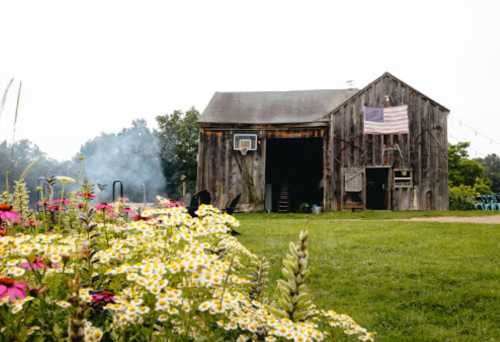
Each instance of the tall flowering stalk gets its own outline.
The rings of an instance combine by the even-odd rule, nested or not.
[[[251,273],[251,286],[249,292],[249,296],[251,300],[260,300],[265,290],[268,279],[268,275],[270,266],[268,261],[263,257],[261,258],[257,258],[251,261],[251,265],[253,269]]]
[[[26,184],[23,178],[21,178],[15,182],[13,198],[13,202],[12,203],[14,211],[20,214],[21,218],[23,222],[28,218],[29,212],[29,192],[27,189]]]
[[[84,180],[80,188],[80,190],[77,194],[81,201],[78,207],[84,211],[86,211],[89,207],[89,203],[96,197],[93,191],[93,185],[88,182],[88,180]]]
[[[316,308],[312,302],[306,284],[306,279],[308,271],[308,260],[309,256],[308,249],[308,235],[307,231],[301,231],[297,245],[291,242],[289,246],[289,251],[283,261],[282,274],[283,278],[278,280],[277,286],[278,296],[274,309],[275,313],[280,316],[296,322],[301,322],[309,320],[315,316],[317,312]]]
[[[113,206],[104,202],[97,204],[95,207],[96,210],[100,210],[102,212],[103,218],[103,227],[105,235],[106,243],[106,244],[108,248],[110,247],[109,243],[109,239],[107,226],[106,217],[106,212],[112,212],[113,208]]]

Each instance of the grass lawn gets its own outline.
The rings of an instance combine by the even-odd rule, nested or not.
[[[349,314],[363,326],[378,333],[377,341],[500,341],[500,225],[476,225],[470,224],[391,221],[386,219],[441,215],[435,212],[366,212],[356,213],[342,212],[317,215],[285,214],[242,214],[237,216],[241,223],[239,240],[252,251],[267,257],[271,264],[271,278],[275,281],[280,275],[280,263],[290,241],[297,241],[299,230],[307,228],[310,234],[311,272],[309,278],[309,286],[317,303],[324,308],[330,308]],[[477,213],[453,211],[453,215],[472,215]]]

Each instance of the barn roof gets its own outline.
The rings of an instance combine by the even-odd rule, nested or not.
[[[326,115],[358,91],[355,89],[323,89],[321,90],[279,91],[257,92],[216,92],[199,120],[202,123],[225,123],[258,124],[303,123],[322,120]]]

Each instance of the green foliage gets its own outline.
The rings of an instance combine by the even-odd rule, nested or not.
[[[451,210],[469,210],[474,209],[475,197],[480,194],[487,194],[491,193],[491,179],[487,173],[487,169],[482,161],[470,159],[467,150],[470,145],[470,142],[459,142],[456,144],[449,144],[448,149],[448,166],[449,176],[448,180],[449,186],[449,206]]]
[[[472,187],[476,182],[479,179],[483,178],[485,183],[486,181],[485,167],[478,161],[470,159],[467,150],[470,146],[470,142],[459,142],[456,144],[449,144],[448,149],[448,154],[449,184],[452,186],[467,185]]]
[[[197,157],[199,133],[198,122],[200,115],[198,111],[193,107],[185,113],[181,111],[177,110],[170,114],[162,115],[157,117],[159,129],[157,135],[160,141],[161,161],[164,175],[167,180],[167,190],[170,198],[180,197],[181,191],[181,176],[185,175],[187,184],[187,190],[193,192],[196,185]]]
[[[492,192],[490,182],[488,178],[486,178],[480,177],[482,178],[477,178],[475,184],[474,182],[473,190],[478,194],[491,194]]]
[[[299,235],[299,240],[296,246],[292,241],[289,246],[288,252],[283,261],[283,265],[281,270],[282,278],[278,280],[277,287],[278,296],[275,307],[276,314],[294,321],[305,321],[311,319],[315,316],[317,311],[311,300],[309,292],[307,288],[306,281],[308,270],[308,262],[309,258],[308,245],[308,235],[307,231],[301,231]]]
[[[35,202],[37,198],[37,191],[35,191],[39,178],[53,175],[62,174],[74,177],[73,167],[73,163],[70,161],[59,162],[50,158],[36,145],[28,140],[21,140],[13,144],[9,144],[5,141],[0,143],[0,180],[0,192],[4,192],[8,190],[8,184],[7,179],[14,180],[23,178],[27,188],[29,190],[31,203]],[[22,177],[23,171],[26,171],[26,175]],[[5,199],[5,195],[1,198]]]
[[[450,210],[470,210],[474,209],[475,199],[478,193],[474,189],[473,187],[466,185],[461,185],[457,186],[451,186],[449,189],[449,206]]]
[[[477,160],[484,166],[486,171],[486,175],[491,183],[491,190],[495,193],[500,193],[500,157],[495,154],[490,154],[483,158]]]

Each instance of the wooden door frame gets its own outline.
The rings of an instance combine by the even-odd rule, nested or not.
[[[387,202],[387,208],[384,210],[392,210],[392,171],[392,167],[384,165],[379,165],[381,166],[375,165],[377,166],[369,166],[365,167],[364,178],[364,188],[363,186],[364,205],[366,210],[367,202],[367,179],[368,169],[387,169],[387,188],[384,201],[385,199]]]

